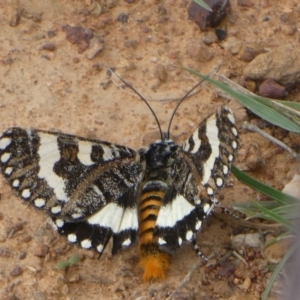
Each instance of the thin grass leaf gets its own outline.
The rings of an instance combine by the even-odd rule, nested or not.
[[[266,288],[262,295],[262,300],[267,300],[268,295],[271,290],[272,286],[276,279],[279,273],[287,261],[289,259],[296,249],[297,245],[295,243],[290,249],[284,256],[279,263],[275,269],[271,277],[270,278]]]
[[[238,168],[233,165],[231,169],[233,174],[237,177],[238,180],[252,188],[273,199],[281,203],[286,205],[289,204],[294,204],[300,202],[295,198],[277,190],[254,179],[238,169]]]
[[[300,126],[291,120],[275,110],[272,106],[272,103],[269,104],[270,100],[267,104],[266,101],[258,101],[258,96],[250,96],[243,93],[237,91],[222,83],[218,81],[208,77],[190,69],[184,68],[186,70],[195,75],[204,79],[205,78],[209,82],[228,94],[238,102],[263,119],[274,125],[278,126],[289,131],[300,133]]]
[[[276,103],[274,104],[280,104],[287,107],[293,108],[293,109],[297,111],[293,113],[295,113],[300,112],[300,104],[299,102],[287,101],[277,100],[273,100],[271,101]]]
[[[194,0],[195,4],[196,3],[207,10],[211,12],[212,12],[212,9],[209,7],[211,6],[209,6],[202,0]]]
[[[272,211],[265,208],[258,203],[255,203],[256,206],[264,213],[265,217],[269,217],[272,221],[282,224],[287,227],[287,228],[296,232],[298,231],[297,227],[293,225],[293,223],[283,218],[277,214],[273,212]]]
[[[300,201],[299,203],[288,205],[281,206],[276,208],[273,208],[272,211],[273,212],[279,215],[283,216],[287,219],[295,219],[299,218],[300,206]]]
[[[294,235],[291,231],[287,231],[283,233],[267,242],[264,246],[264,248],[266,248],[273,244],[274,244],[279,241],[283,239],[288,238],[295,237],[295,233]]]
[[[232,206],[243,209],[247,209],[255,211],[257,210],[257,207],[254,205],[252,204],[256,201],[253,200],[250,200],[250,202],[242,203],[234,203],[230,205]],[[274,209],[280,207],[282,207],[280,203],[275,201],[260,201],[259,203],[265,207],[269,209]]]
[[[76,255],[74,256],[69,259],[65,261],[60,262],[55,265],[55,269],[60,270],[67,268],[78,263],[78,262],[81,258],[80,255]]]

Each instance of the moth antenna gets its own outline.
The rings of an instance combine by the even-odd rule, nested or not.
[[[174,118],[175,114],[177,111],[182,102],[190,95],[192,91],[196,89],[202,82],[206,80],[207,77],[208,79],[208,76],[206,77],[199,82],[188,91],[180,100],[177,104],[177,105],[174,110],[170,119],[170,120],[167,132],[167,137],[169,140],[170,136],[170,130],[172,122]]]
[[[120,80],[141,98],[147,106],[151,112],[155,119],[158,126],[161,138],[161,140],[165,139],[158,119],[154,111],[150,105],[144,97],[134,88],[124,80],[115,72],[110,68],[108,68],[109,70],[110,71],[116,75]]]

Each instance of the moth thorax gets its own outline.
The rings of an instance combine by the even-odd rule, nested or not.
[[[177,155],[178,145],[177,145],[171,140],[160,140],[150,145],[148,149],[147,148],[143,154],[146,162],[146,170],[150,172],[159,172],[164,169],[171,167],[175,160]]]

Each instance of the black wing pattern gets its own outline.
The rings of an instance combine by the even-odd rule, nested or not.
[[[133,243],[137,239],[138,222],[136,201],[138,184],[141,180],[142,174],[138,153],[124,146],[59,133],[36,130],[27,130],[20,128],[10,128],[4,132],[0,138],[0,165],[2,173],[19,196],[37,208],[45,210],[51,217],[59,232],[66,235],[70,242],[79,244],[84,248],[94,248],[101,254],[110,239],[113,236],[113,248],[111,252],[115,253]]]
[[[215,197],[215,191],[223,187],[226,179],[230,172],[231,166],[236,155],[238,144],[238,133],[235,124],[235,119],[230,109],[226,107],[221,107],[212,115],[203,121],[198,128],[180,148],[171,171],[172,182],[162,202],[157,218],[155,232],[160,248],[168,252],[177,248],[185,241],[191,242],[195,242],[195,234],[200,230],[203,220],[209,215],[217,201]]]

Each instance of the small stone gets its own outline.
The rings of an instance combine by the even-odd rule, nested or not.
[[[213,11],[209,11],[192,1],[188,8],[188,12],[189,18],[197,24],[201,31],[205,31],[210,27],[214,27],[218,26],[221,22],[226,17],[230,10],[230,5],[229,0],[207,0],[206,3]]]
[[[243,61],[248,62],[252,61],[258,54],[262,53],[262,49],[261,46],[255,43],[250,43],[246,44],[243,44],[239,52],[239,56],[238,54],[239,59]]]
[[[11,276],[15,277],[21,275],[23,273],[23,269],[19,266],[15,266],[14,268],[10,273]]]
[[[97,56],[103,51],[104,47],[104,41],[102,37],[95,36],[90,42],[89,49],[87,50],[86,51],[85,57],[90,60],[94,59]]]
[[[234,36],[230,36],[222,43],[222,47],[227,51],[229,51],[234,55],[236,55],[240,50],[242,43],[242,42],[235,37]]]
[[[211,31],[204,33],[202,40],[206,45],[212,45],[210,44],[214,43],[218,42],[218,38],[215,32]]]
[[[29,235],[25,234],[21,236],[20,235],[19,239],[21,243],[27,243],[31,241],[32,239],[33,238]]]
[[[4,248],[0,248],[0,257],[9,257],[10,255],[10,253],[9,248],[8,248],[2,247]]]
[[[156,67],[155,72],[156,77],[158,78],[160,82],[166,82],[168,77],[168,74],[165,68],[162,64],[158,64]]]
[[[126,59],[122,59],[119,64],[118,67],[124,70],[125,71],[130,71],[136,69],[136,66],[133,62]]]
[[[264,242],[264,238],[262,234],[258,232],[254,233],[250,233],[244,234],[243,233],[233,236],[231,239],[232,248],[238,250],[243,247],[247,246],[248,247],[255,248],[259,248],[263,246]]]
[[[7,238],[13,238],[16,232],[23,230],[23,223],[17,223],[15,224],[10,228],[6,231],[8,231]]]
[[[111,9],[112,8],[116,6],[117,2],[116,0],[106,0],[106,4],[107,8]]]
[[[75,26],[65,25],[63,26],[62,27],[62,31],[66,33],[66,38],[70,43],[74,44],[79,45],[78,49],[78,53],[81,53],[85,51],[89,46],[90,41],[93,37],[94,35],[92,30],[91,29],[87,29],[80,26]]]
[[[290,182],[285,185],[282,191],[283,192],[298,199],[300,199],[300,176],[299,174],[295,174],[293,178]]]
[[[218,40],[222,41],[223,40],[226,38],[227,34],[227,32],[225,30],[221,29],[216,29],[216,30],[215,32],[218,38]]]
[[[68,283],[75,283],[79,281],[80,280],[80,276],[77,274],[73,275],[72,277],[70,277],[68,281],[70,282]]]
[[[227,261],[223,262],[225,263],[222,263],[218,272],[218,275],[224,277],[228,277],[233,274],[234,274],[235,268],[235,267],[231,262]]]
[[[38,291],[34,291],[33,294],[33,299],[36,300],[47,300],[47,297],[44,292],[40,291],[36,290]]]
[[[42,50],[53,51],[56,49],[56,45],[53,43],[47,43],[42,46]]]
[[[124,43],[125,46],[127,47],[136,48],[139,44],[139,42],[138,41],[134,39],[129,39],[131,40],[126,40]]]
[[[263,168],[265,165],[265,160],[263,158],[255,156],[256,155],[250,155],[247,159],[245,164],[249,169],[250,170],[254,171]]]
[[[78,57],[74,57],[73,60],[73,62],[77,64],[78,62],[79,64],[80,59]]]
[[[45,257],[46,255],[49,251],[49,247],[47,245],[43,244],[39,243],[41,244],[37,244],[34,250],[34,255],[38,257]]]
[[[287,238],[277,241],[277,242],[270,245],[264,249],[264,256],[267,260],[270,263],[275,264],[279,263],[282,258],[286,252],[290,249],[294,242],[293,238]],[[269,234],[269,235],[266,236],[266,244],[269,244],[270,240],[274,240],[273,236]]]
[[[67,285],[68,284],[66,284],[62,287],[61,292],[63,295],[67,295],[69,291],[69,289]]]
[[[214,51],[210,50],[212,49],[210,48],[204,44],[200,43],[195,43],[195,42],[191,44],[187,50],[189,56],[194,59],[200,62],[206,62],[211,60],[214,56]]]
[[[263,81],[259,87],[258,94],[261,96],[270,98],[275,99],[283,99],[287,96],[287,92],[284,86],[281,85],[274,80],[270,79],[265,79],[267,80]]]
[[[41,22],[42,18],[42,13],[31,13],[25,10],[22,10],[22,17],[24,17],[30,19],[34,22],[39,23],[37,22]]]
[[[250,0],[237,0],[237,4],[240,6],[249,7],[253,7],[254,5],[254,3]]]
[[[96,17],[100,16],[102,12],[102,8],[100,4],[96,1],[91,1],[93,2],[89,5],[88,10],[92,16]]]
[[[248,276],[244,281],[242,285],[240,285],[240,288],[244,290],[248,290],[250,288],[251,284],[251,280]]]
[[[19,255],[19,259],[22,260],[26,258],[27,253],[25,252],[23,252]]]
[[[47,32],[47,36],[50,38],[51,38],[57,35],[56,31],[52,30],[51,30]]]
[[[245,77],[250,79],[257,80],[265,80],[267,77],[274,80],[287,88],[293,87],[295,85],[300,82],[300,49],[296,47],[295,48],[290,45],[285,45],[275,49],[270,51],[271,52],[261,54],[255,57],[247,66],[244,70]]]
[[[128,21],[129,15],[125,13],[121,13],[117,18],[117,21],[123,23],[127,23]]]
[[[15,11],[10,20],[9,25],[9,26],[14,27],[16,27],[19,23],[21,19],[21,11],[17,10],[19,11]]]
[[[256,170],[262,168],[265,164],[265,162],[262,156],[261,150],[258,144],[254,142],[250,145],[250,146],[247,153],[247,157],[245,163],[247,167],[251,170]]]
[[[257,85],[255,81],[251,80],[247,79],[249,80],[245,80],[245,84],[244,85],[246,89],[254,93],[254,91],[255,93],[257,89]]]

